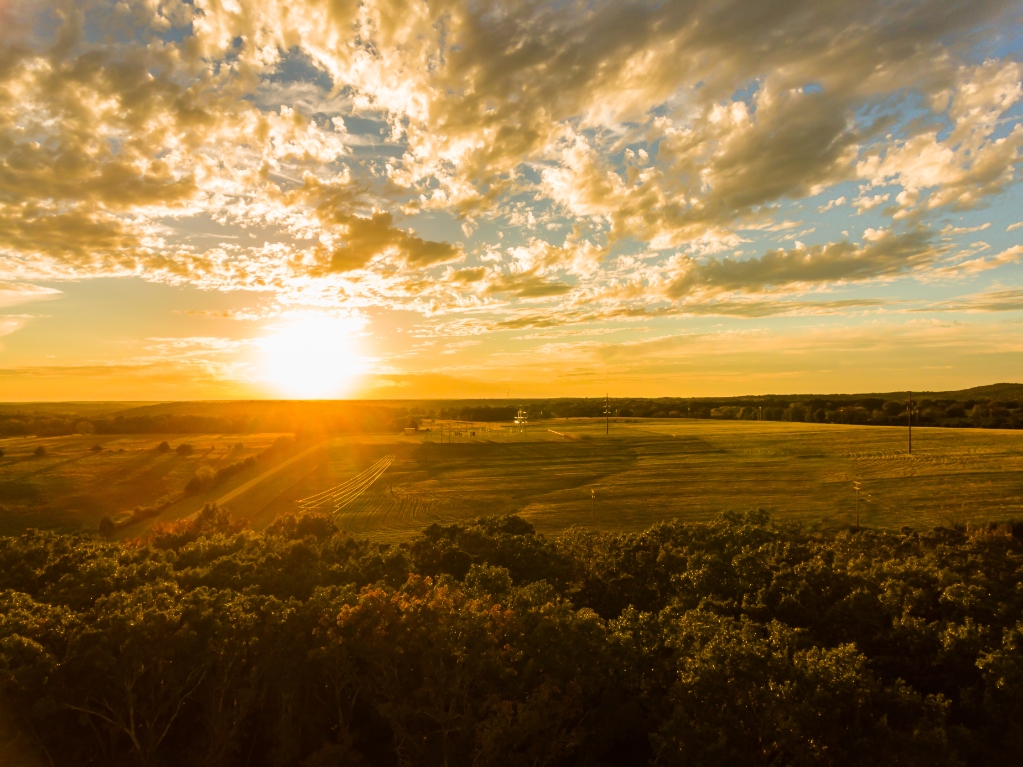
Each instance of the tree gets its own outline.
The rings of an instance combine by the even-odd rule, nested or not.
[[[217,473],[209,465],[203,464],[198,468],[193,476],[186,485],[185,490],[186,493],[197,493],[213,486],[217,477]]]
[[[97,601],[94,620],[71,638],[67,653],[57,673],[62,694],[58,706],[88,716],[105,736],[108,753],[116,753],[125,747],[141,765],[151,763],[185,704],[196,692],[209,671],[212,660],[201,637],[189,627],[182,598],[171,585],[154,584],[129,593],[116,593]]]
[[[905,412],[907,405],[903,402],[890,400],[885,402],[882,409],[889,418],[894,418]]]
[[[338,764],[509,767],[603,764],[835,766],[1016,764],[1023,737],[1023,524],[923,531],[823,530],[773,522],[765,512],[728,513],[709,523],[665,522],[636,534],[576,530],[548,539],[519,517],[490,517],[455,525],[432,525],[410,540],[385,545],[343,534],[328,515],[304,514],[281,516],[263,532],[243,531],[224,508],[208,503],[196,516],[156,527],[143,541],[113,542],[90,533],[66,535],[37,531],[0,539],[0,699],[55,765],[321,767]]]
[[[854,646],[801,649],[798,633],[776,621],[762,627],[744,617],[737,621],[696,610],[684,615],[666,641],[678,654],[678,677],[669,694],[673,712],[653,737],[658,763],[686,765],[803,765],[957,764],[944,747],[941,704],[926,703],[897,684],[890,690],[879,684]],[[894,731],[891,723],[909,720],[910,726],[903,732]]]

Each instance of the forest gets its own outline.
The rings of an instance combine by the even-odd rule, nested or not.
[[[157,528],[143,540],[112,542],[97,536],[33,531],[0,540],[0,701],[50,765],[444,765],[986,765],[1018,763],[1023,732],[1023,524],[886,532],[864,529],[820,530],[774,521],[765,512],[728,513],[707,524],[662,523],[636,535],[577,529],[548,538],[517,516],[481,518],[461,525],[433,525],[401,544],[370,543],[339,532],[328,516],[284,515],[262,533],[243,530],[226,509],[210,504],[196,518]]]
[[[608,405],[613,418],[687,418],[729,420],[758,420],[883,426],[906,426],[910,420],[908,392],[897,396],[812,395],[797,397],[766,396],[739,398],[609,398]],[[964,428],[1023,429],[1023,397],[1004,398],[925,396],[913,400],[912,419],[913,425]],[[565,399],[524,402],[522,408],[531,420],[559,417],[604,417],[604,399]],[[475,405],[448,405],[435,411],[443,418],[477,421],[511,420],[518,408],[482,407]],[[425,412],[434,413],[421,408],[410,411],[413,416]]]

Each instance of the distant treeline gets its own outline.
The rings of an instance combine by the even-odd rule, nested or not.
[[[346,401],[328,402],[274,402],[176,403],[138,408],[115,414],[81,416],[74,413],[36,412],[26,405],[24,410],[4,409],[0,414],[0,436],[34,435],[55,436],[74,434],[237,434],[263,432],[328,433],[399,432],[408,426],[419,426],[423,420],[436,418],[482,422],[510,422],[522,407],[532,420],[556,417],[603,417],[605,404],[603,398],[573,399],[528,399],[514,402],[474,400],[396,403]],[[833,395],[829,397],[762,396],[731,398],[611,398],[611,416],[630,418],[688,418],[886,425],[905,425],[908,421],[908,397]],[[1023,397],[988,398],[922,397],[914,400],[913,424],[922,425],[995,428],[1023,428]]]
[[[612,416],[631,418],[690,418],[736,420],[758,420],[879,425],[907,425],[909,418],[907,396],[902,399],[886,399],[881,397],[849,398],[810,398],[760,397],[720,399],[640,398],[612,398],[609,404]],[[1019,400],[955,399],[933,399],[924,397],[913,401],[913,423],[917,425],[998,428],[1023,428],[1023,409]],[[604,399],[557,399],[525,402],[522,406],[532,420],[557,417],[603,417],[605,406]],[[464,406],[444,407],[436,411],[439,417],[475,421],[511,421],[518,407]],[[424,410],[420,409],[411,411],[416,415]]]
[[[153,415],[90,417],[80,417],[72,412],[65,414],[35,414],[30,411],[0,415],[0,436],[36,435],[41,436],[59,436],[77,434],[119,435],[118,434],[240,434],[268,432],[282,432],[299,433],[309,431],[336,433],[400,431],[409,422],[409,410],[403,407],[355,406],[325,408],[320,412],[301,407],[266,410],[254,406],[251,413],[239,416],[227,416],[162,413]]]
[[[0,703],[53,765],[377,766],[691,765],[982,766],[1020,763],[1023,729],[1023,526],[900,532],[818,532],[771,522],[764,513],[727,514],[711,524],[664,523],[636,535],[577,530],[549,539],[515,516],[430,528],[406,543],[387,545],[351,538],[322,516],[284,516],[262,534],[241,531],[224,510],[209,505],[194,519],[158,529],[145,543],[118,544],[94,537],[35,532],[0,540]]]

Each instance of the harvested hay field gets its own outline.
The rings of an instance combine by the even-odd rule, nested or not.
[[[438,444],[439,432],[399,439],[401,451],[381,444],[345,471],[341,465],[352,458],[353,446],[345,448],[345,459],[308,476],[300,485],[306,496],[353,478],[389,451],[398,456],[361,496],[334,517],[343,530],[383,540],[403,538],[430,522],[447,523],[488,514],[519,513],[543,531],[554,532],[574,526],[592,526],[607,530],[640,530],[665,519],[707,520],[726,510],[766,509],[778,518],[831,527],[853,524],[855,512],[854,480],[862,483],[860,517],[862,525],[892,529],[1023,518],[1023,432],[914,428],[914,454],[906,453],[906,430],[892,428],[761,422],[686,420],[637,420],[612,422],[607,436],[604,421],[582,419],[539,423],[522,433],[512,430],[463,429]],[[274,512],[297,510],[296,496],[275,501]]]
[[[906,451],[906,430],[897,428],[744,421],[617,419],[605,436],[605,422],[597,419],[558,419],[529,426],[523,433],[507,426],[432,423],[432,431],[412,435],[370,435],[331,438],[315,449],[305,447],[278,471],[248,470],[218,490],[181,500],[157,517],[124,532],[138,536],[152,524],[177,519],[232,490],[227,506],[254,529],[262,529],[280,513],[297,512],[325,498],[340,528],[383,541],[405,538],[429,523],[449,523],[483,515],[518,513],[547,533],[582,525],[607,530],[640,530],[665,519],[708,520],[727,510],[765,509],[778,518],[831,527],[853,524],[855,511],[854,480],[862,484],[860,519],[864,526],[892,529],[1023,518],[1023,432],[914,428],[914,454]],[[222,438],[213,435],[188,439],[198,445],[195,457],[156,454],[153,449],[161,437],[107,439],[102,453],[90,453],[93,438],[60,438],[44,441],[52,448],[44,459],[31,456],[36,441],[21,438],[0,462],[0,503],[4,504],[1,532],[14,533],[31,526],[70,529],[94,526],[100,516],[138,504],[154,503],[179,491],[201,461],[217,466],[271,443],[275,435]],[[243,453],[230,445],[242,440]]]

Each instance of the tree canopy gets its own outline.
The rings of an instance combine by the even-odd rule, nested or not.
[[[242,530],[226,510],[209,504],[194,520],[157,528],[145,541],[114,543],[95,536],[35,532],[0,540],[0,694],[40,750],[58,765],[639,765],[990,765],[1016,762],[1023,737],[1023,527],[1006,525],[974,530],[941,528],[925,532],[815,531],[774,522],[764,513],[727,514],[710,524],[664,523],[636,535],[577,530],[550,539],[516,516],[429,528],[399,545],[360,540],[338,531],[328,516],[284,515],[262,534]]]

